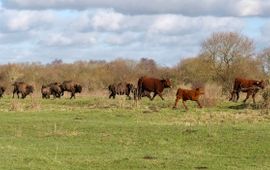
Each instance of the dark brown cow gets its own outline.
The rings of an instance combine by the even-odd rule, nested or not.
[[[12,84],[14,86],[13,93],[13,97],[14,99],[14,95],[16,92],[19,99],[19,95],[21,92],[21,98],[23,99],[28,95],[31,93],[33,93],[34,89],[34,87],[33,86],[28,84],[24,82],[16,82]]]
[[[134,88],[132,91],[134,98],[134,100],[137,100],[138,98],[138,88]],[[141,95],[141,97],[148,97],[151,101],[152,96],[151,98],[150,92],[146,91],[144,91]]]
[[[162,93],[165,87],[166,88],[171,88],[171,81],[168,79],[162,79],[162,80],[150,77],[141,77],[138,81],[138,99],[141,99],[143,93],[146,91],[150,93],[153,92],[154,94],[152,98],[150,99],[152,100],[154,99],[156,95],[159,95],[163,101],[165,99],[162,97]]]
[[[250,95],[252,95],[253,101],[254,104],[255,102],[255,96],[259,89],[264,89],[266,85],[265,81],[261,80],[262,81],[248,79],[240,78],[235,78],[233,89],[233,91],[231,93],[231,99],[230,97],[229,101],[238,101],[239,97],[240,90],[242,92],[248,93],[247,94],[247,95],[243,102],[245,103],[247,99],[248,99]]]
[[[62,94],[62,91],[60,87],[61,84],[57,82],[55,82],[45,85],[43,85],[41,89],[42,98],[44,98],[49,99],[51,94],[52,95],[53,95],[54,98],[60,98]]]
[[[62,95],[64,95],[64,91],[66,91],[71,92],[71,96],[70,99],[74,98],[75,100],[75,93],[81,93],[82,89],[82,86],[79,84],[71,80],[67,81],[64,81],[60,86],[62,93]]]
[[[173,108],[177,108],[177,107],[178,102],[181,98],[182,100],[183,105],[187,111],[188,109],[186,105],[185,106],[185,101],[189,100],[196,101],[199,107],[202,108],[201,103],[200,105],[199,99],[200,95],[205,94],[199,89],[201,88],[197,88],[193,90],[179,88],[178,90],[177,90],[175,103]]]
[[[4,93],[6,89],[5,87],[1,86],[0,87],[0,98],[2,98]]]
[[[43,85],[41,88],[41,92],[43,100],[45,97],[45,99],[49,99],[51,94],[51,91],[50,87]]]
[[[130,83],[122,82],[121,82],[117,84],[112,84],[108,86],[108,90],[109,90],[111,94],[110,93],[109,98],[113,97],[114,100],[115,98],[115,96],[118,95],[124,95],[128,96],[129,99],[131,99],[130,95],[131,93],[134,89],[134,85]]]

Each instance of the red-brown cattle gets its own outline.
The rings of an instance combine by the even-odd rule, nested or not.
[[[240,90],[242,92],[248,93],[247,94],[247,95],[243,102],[245,103],[247,99],[248,99],[250,95],[252,95],[253,101],[254,104],[255,102],[255,96],[259,89],[264,89],[266,85],[266,82],[263,80],[260,81],[256,80],[247,79],[241,78],[235,78],[233,89],[233,91],[231,93],[231,99],[230,97],[229,101],[238,101],[239,97]]]
[[[17,93],[17,97],[19,98],[19,94],[21,94],[21,98],[23,99],[28,95],[31,93],[33,93],[34,89],[34,87],[33,86],[28,84],[24,82],[14,82],[12,85],[14,86],[13,93],[13,97],[14,99],[14,94]]]
[[[186,105],[185,106],[185,101],[189,100],[196,101],[199,107],[202,108],[202,106],[199,101],[199,99],[200,95],[205,94],[199,89],[201,88],[197,88],[194,90],[184,89],[180,88],[177,90],[175,103],[173,107],[173,108],[177,108],[177,107],[178,102],[181,98],[182,100],[183,105],[187,111],[188,109]]]
[[[142,95],[145,91],[150,92],[148,93],[152,92],[154,93],[153,97],[150,99],[152,100],[154,99],[156,95],[159,95],[163,101],[165,99],[162,97],[162,93],[165,87],[166,88],[171,88],[171,81],[168,79],[162,79],[162,80],[154,78],[148,77],[141,77],[138,81],[138,98],[141,99]]]

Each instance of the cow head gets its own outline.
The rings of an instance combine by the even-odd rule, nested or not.
[[[76,84],[75,87],[75,92],[80,93],[82,92],[82,86],[78,84]]]
[[[26,88],[26,92],[29,94],[34,92],[34,87],[32,85],[28,85]]]
[[[161,81],[164,87],[167,88],[171,88],[172,86],[171,80],[169,79],[162,79]]]
[[[1,91],[4,93],[6,89],[5,87],[1,87]]]
[[[262,88],[260,89],[264,89],[266,86],[266,81],[262,80],[261,81],[257,81],[256,84],[256,86]]]

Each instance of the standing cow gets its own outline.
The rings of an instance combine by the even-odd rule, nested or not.
[[[112,84],[108,86],[108,90],[109,90],[111,94],[110,93],[109,98],[113,97],[114,100],[115,98],[115,96],[118,95],[124,95],[128,96],[129,99],[131,99],[130,95],[132,92],[134,88],[134,85],[130,83],[122,82],[121,82],[117,84]]]
[[[242,92],[248,93],[247,94],[247,95],[243,102],[245,103],[247,99],[248,99],[251,94],[252,96],[254,105],[255,103],[255,96],[258,91],[265,88],[266,84],[264,80],[258,81],[259,80],[255,80],[240,78],[235,78],[233,89],[233,91],[231,93],[231,99],[230,97],[229,101],[238,101],[239,97],[240,90]]]
[[[75,100],[75,93],[81,93],[82,89],[82,86],[79,84],[71,80],[67,81],[64,81],[60,86],[62,93],[61,95],[64,95],[64,91],[66,91],[71,92],[71,96],[70,99],[74,98]]]
[[[150,77],[141,77],[138,81],[138,99],[141,99],[142,95],[145,91],[150,92],[148,93],[152,92],[154,93],[153,97],[150,99],[152,100],[154,99],[156,95],[159,95],[163,101],[165,99],[162,97],[162,93],[165,87],[166,88],[171,88],[171,81],[168,79],[158,79]]]
[[[34,87],[33,86],[28,84],[24,82],[16,82],[12,84],[14,86],[13,93],[13,97],[14,99],[14,94],[16,93],[18,98],[19,98],[19,94],[21,94],[21,98],[23,99],[28,95],[31,93],[33,93],[34,89]]]
[[[1,86],[0,87],[0,98],[2,98],[4,93],[6,89],[5,87]]]

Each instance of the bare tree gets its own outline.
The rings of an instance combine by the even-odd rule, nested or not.
[[[222,83],[224,88],[223,90],[226,91],[230,89],[230,85],[239,70],[237,68],[243,59],[251,58],[253,56],[255,48],[253,41],[247,37],[237,33],[233,32],[218,32],[213,34],[202,43],[202,48],[201,55],[205,57],[211,68],[215,73],[216,77],[216,81]]]
[[[262,63],[263,70],[269,77],[270,75],[270,47],[269,47],[265,49],[258,55],[258,56]]]

